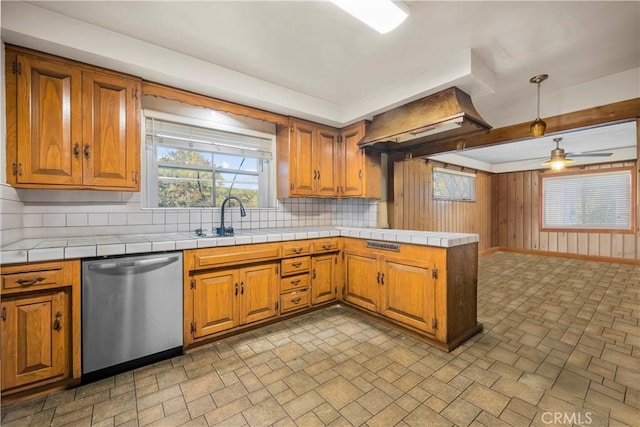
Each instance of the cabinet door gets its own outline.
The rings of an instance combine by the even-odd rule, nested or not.
[[[266,263],[244,268],[240,272],[240,324],[250,323],[273,317],[277,314],[276,307],[276,302],[279,297],[279,292],[278,285],[279,279],[276,267],[278,263]]]
[[[304,196],[313,195],[316,172],[314,168],[313,157],[314,157],[315,127],[306,123],[293,121],[291,128],[290,176],[292,186],[291,191],[292,195]]]
[[[345,273],[345,286],[344,299],[347,301],[372,311],[377,311],[378,307],[379,293],[379,275],[378,262],[376,258],[350,253],[345,253],[345,259],[344,263]]]
[[[407,265],[387,260],[385,263],[384,274],[381,281],[381,301],[380,312],[385,316],[426,332],[433,333],[432,322],[435,317],[435,285],[430,269],[426,268]]]
[[[364,150],[360,149],[357,144],[364,137],[364,123],[359,123],[342,130],[342,153],[343,163],[341,188],[342,186],[341,196],[354,197],[363,196]]]
[[[67,185],[82,184],[82,167],[80,149],[82,134],[82,126],[81,71],[70,64],[22,55],[18,55],[18,62],[23,71],[18,75],[17,118],[17,147],[16,182],[27,184],[63,184]]]
[[[139,188],[139,134],[140,130],[139,117],[139,99],[140,83],[134,79],[99,72],[83,71],[83,102],[84,110],[83,133],[84,183],[91,186]]]
[[[339,163],[340,157],[338,149],[339,145],[337,141],[338,135],[338,131],[331,129],[319,128],[317,132],[316,144],[317,146],[315,156],[315,195],[326,197],[336,197],[338,194],[337,190],[339,174]]]
[[[232,328],[238,323],[237,301],[239,292],[238,273],[234,270],[224,270],[195,276],[195,287],[193,295],[194,311],[194,328],[194,338],[199,338]]]
[[[2,390],[40,381],[55,379],[61,379],[67,371],[67,358],[69,350],[68,344],[70,335],[69,306],[64,290],[21,297],[15,297],[3,298],[2,309],[3,313],[1,329],[2,337]]]
[[[317,304],[328,301],[334,300],[336,297],[336,278],[337,254],[331,254],[329,255],[315,256],[312,260],[312,284],[311,288],[312,292],[312,304]]]

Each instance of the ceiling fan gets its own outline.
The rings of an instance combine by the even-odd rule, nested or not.
[[[552,139],[556,144],[556,148],[551,151],[550,159],[544,162],[543,165],[550,167],[554,171],[559,171],[564,169],[567,165],[576,162],[572,158],[587,157],[608,157],[614,154],[610,152],[600,153],[565,153],[564,149],[559,148],[559,144],[563,137],[557,137]]]

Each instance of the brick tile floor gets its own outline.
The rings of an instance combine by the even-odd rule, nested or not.
[[[2,408],[1,422],[4,427],[33,425],[102,426],[324,426],[538,426],[557,425],[640,426],[640,266],[507,253],[498,253],[480,259],[478,315],[485,329],[451,353],[443,352],[336,305],[332,307],[203,347],[191,353],[87,385]]]

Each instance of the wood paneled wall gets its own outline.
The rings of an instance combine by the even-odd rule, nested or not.
[[[640,232],[630,233],[547,232],[540,231],[539,218],[539,171],[527,171],[497,174],[476,172],[476,202],[457,202],[432,200],[432,169],[443,165],[427,162],[423,158],[394,162],[392,228],[435,231],[475,233],[480,236],[479,250],[483,251],[495,247],[553,252],[589,256],[640,259]],[[637,161],[587,166],[583,169],[595,170],[626,166],[633,166],[640,171]],[[640,224],[640,200],[637,215]],[[640,172],[637,179],[640,189]],[[453,169],[461,170],[449,165]]]
[[[638,251],[639,239],[637,234],[573,232],[540,232],[539,215],[539,171],[524,171],[499,174],[493,176],[493,193],[492,198],[495,202],[492,207],[493,226],[492,235],[493,246],[497,246],[517,249],[536,250],[581,255],[636,259],[640,258]],[[584,170],[597,170],[625,166],[637,166],[637,161],[587,166]]]
[[[392,228],[433,231],[474,233],[480,235],[479,250],[483,251],[492,247],[492,231],[491,224],[493,187],[490,174],[482,172],[476,172],[476,202],[463,202],[436,200],[432,200],[432,168],[444,166],[434,162],[428,162],[423,159],[414,159],[394,162],[393,199]],[[451,169],[462,170],[459,167],[447,166]]]

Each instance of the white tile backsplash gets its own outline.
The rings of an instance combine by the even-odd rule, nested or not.
[[[6,184],[0,184],[0,236],[3,245],[27,238],[54,238],[155,233],[190,232],[199,227],[211,231],[220,225],[220,209],[141,209],[140,194],[109,192],[45,190],[16,190]],[[367,228],[377,226],[377,204],[375,200],[355,199],[317,199],[298,198],[278,200],[276,209],[247,209],[247,217],[241,217],[238,207],[232,206],[225,213],[225,225],[241,230],[282,227],[338,226]],[[111,252],[109,247],[98,247],[98,255],[107,255]],[[132,246],[129,251],[143,249]]]

